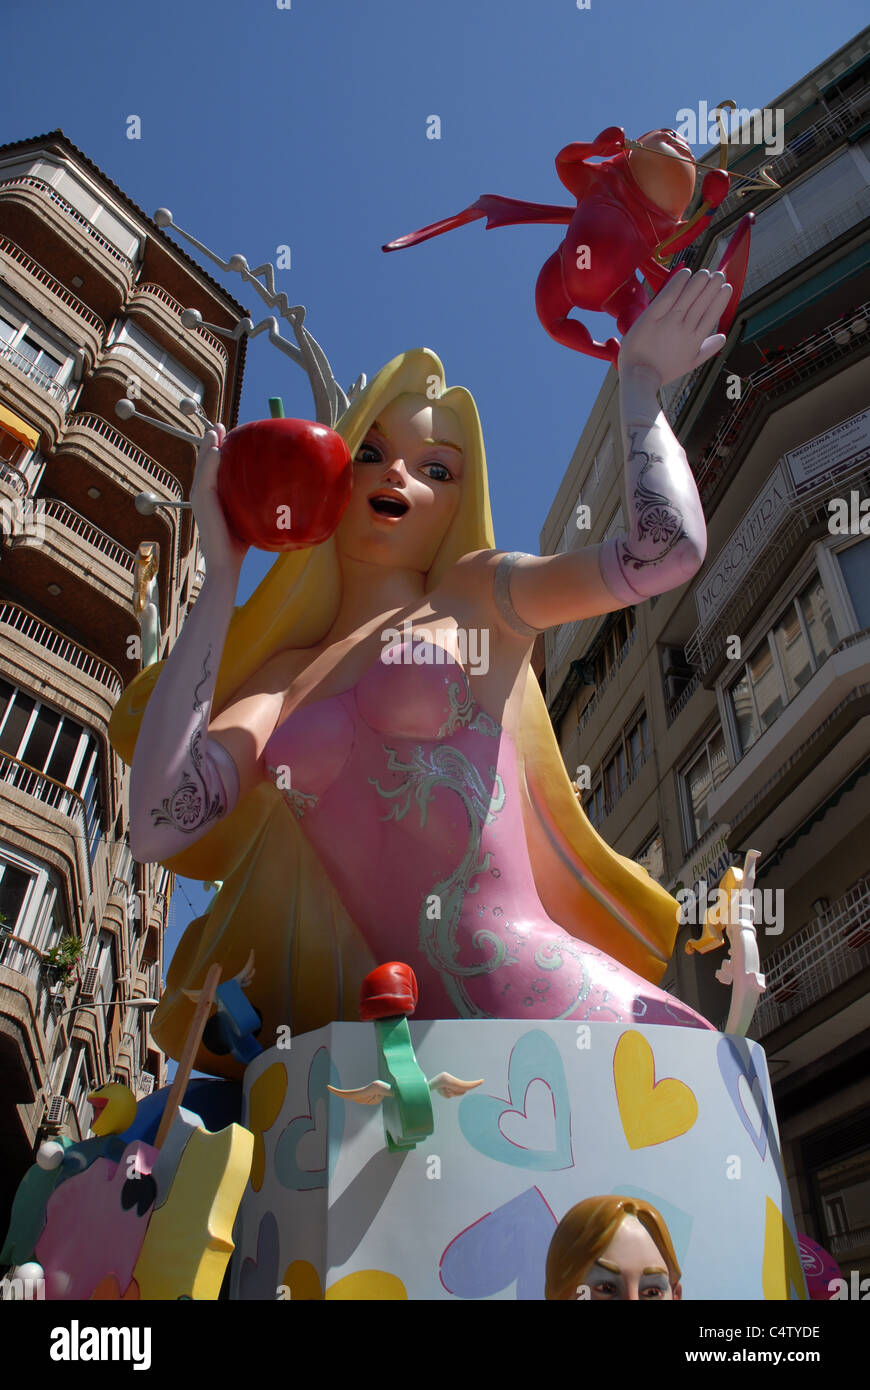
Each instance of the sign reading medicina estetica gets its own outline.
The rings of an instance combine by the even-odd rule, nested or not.
[[[787,509],[793,490],[785,464],[781,460],[719,553],[701,584],[696,588],[695,595],[699,618],[702,626],[708,623],[735,592],[742,577],[764,549]]]
[[[794,482],[796,492],[800,494],[816,484],[826,475],[839,475],[870,459],[870,407],[849,418],[783,456]]]

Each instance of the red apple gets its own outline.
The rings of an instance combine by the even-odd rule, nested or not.
[[[275,552],[311,546],[332,536],[349,500],[352,486],[352,461],[346,443],[338,433],[323,424],[299,419],[276,418],[250,422],[231,431],[223,442],[217,480],[218,493],[227,521],[240,540],[258,549]]]
[[[418,993],[417,981],[412,969],[404,962],[388,962],[378,967],[367,975],[362,983],[360,995],[360,1019],[366,1021],[412,1014],[417,1007]]]

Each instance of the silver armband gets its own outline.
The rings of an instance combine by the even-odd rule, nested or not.
[[[494,588],[495,603],[501,617],[512,630],[524,637],[536,638],[543,629],[536,629],[525,623],[517,614],[510,596],[510,580],[511,572],[517,560],[525,557],[524,552],[509,552],[502,557],[495,571]]]

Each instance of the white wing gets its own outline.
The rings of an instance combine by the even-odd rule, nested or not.
[[[378,1078],[365,1086],[359,1088],[343,1090],[330,1085],[326,1088],[331,1092],[344,1100],[367,1105],[377,1105],[381,1103],[392,1094],[392,1086]]]
[[[447,1072],[441,1072],[428,1082],[430,1090],[436,1091],[445,1098],[456,1098],[481,1085],[484,1078],[473,1081],[464,1081]]]

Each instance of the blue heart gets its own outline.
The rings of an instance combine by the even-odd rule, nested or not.
[[[535,1030],[523,1035],[511,1051],[508,1070],[508,1099],[473,1093],[464,1097],[459,1108],[459,1125],[467,1141],[485,1156],[517,1168],[547,1171],[562,1170],[573,1166],[570,1105],[563,1063],[556,1044],[543,1031]],[[509,1110],[525,1114],[526,1097],[530,1084],[535,1080],[545,1083],[552,1094],[555,1119],[555,1148],[549,1151],[526,1148],[506,1138],[499,1126],[500,1118]]]
[[[279,1234],[276,1219],[270,1211],[261,1220],[258,1235],[256,1259],[245,1258],[241,1267],[239,1283],[239,1298],[244,1301],[275,1301],[277,1289],[279,1249]]]
[[[771,1123],[771,1118],[766,1099],[764,1081],[757,1069],[747,1043],[729,1036],[722,1036],[717,1047],[717,1062],[727,1090],[741,1122],[763,1160],[765,1156]],[[739,1080],[741,1075],[746,1082],[758,1106],[762,1122],[760,1134],[756,1132],[745,1109],[739,1091]]]
[[[489,1213],[459,1234],[443,1252],[440,1267],[441,1281],[448,1292],[462,1299],[486,1298],[508,1287],[515,1281],[517,1300],[540,1300],[544,1298],[546,1257],[557,1224],[556,1219],[539,1190],[533,1187]]]
[[[282,1185],[292,1190],[306,1191],[325,1187],[334,1170],[343,1137],[345,1118],[345,1104],[336,1100],[327,1089],[328,1084],[339,1087],[341,1083],[337,1070],[326,1047],[320,1047],[310,1063],[307,1088],[309,1112],[296,1117],[284,1129],[276,1145],[274,1165],[276,1177]],[[302,1137],[316,1129],[316,1108],[319,1101],[326,1102],[327,1146],[327,1167],[319,1170],[307,1170],[299,1167],[296,1156],[298,1145]]]

